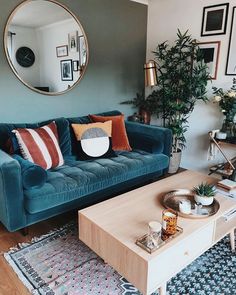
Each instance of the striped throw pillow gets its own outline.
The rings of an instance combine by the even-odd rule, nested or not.
[[[63,157],[59,146],[58,139],[58,135],[56,123],[54,121],[49,124],[35,129],[23,128],[19,128],[12,131],[15,135],[17,139],[23,158],[41,166],[43,168],[47,170],[53,168],[63,165],[64,163]]]

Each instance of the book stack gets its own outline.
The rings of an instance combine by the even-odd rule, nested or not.
[[[234,198],[236,199],[236,182],[228,179],[224,179],[224,180],[219,181],[216,186],[217,192],[221,194],[229,197]]]

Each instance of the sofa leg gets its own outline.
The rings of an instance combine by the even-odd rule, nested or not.
[[[26,228],[22,228],[21,231],[21,232],[23,236],[27,236],[29,233],[29,227],[24,227]]]

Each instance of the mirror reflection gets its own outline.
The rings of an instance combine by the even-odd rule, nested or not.
[[[53,95],[63,93],[77,84],[81,78],[86,68],[88,56],[88,49],[86,36],[80,23],[69,10],[57,2],[45,0],[34,0],[23,3],[14,10],[9,19],[5,31],[5,49],[10,65],[17,76],[23,83],[32,89],[41,93]]]

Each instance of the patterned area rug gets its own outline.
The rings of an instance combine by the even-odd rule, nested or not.
[[[78,239],[77,229],[75,224],[69,224],[63,228],[38,239],[34,239],[31,244],[23,244],[16,248],[5,254],[6,259],[22,281],[28,288],[32,294],[49,295],[115,295],[140,295],[138,290],[117,273],[113,268],[106,264],[93,252]],[[173,295],[232,295],[236,294],[236,256],[231,252],[228,238],[225,238],[197,259],[190,265],[169,281],[168,286],[168,294]]]

